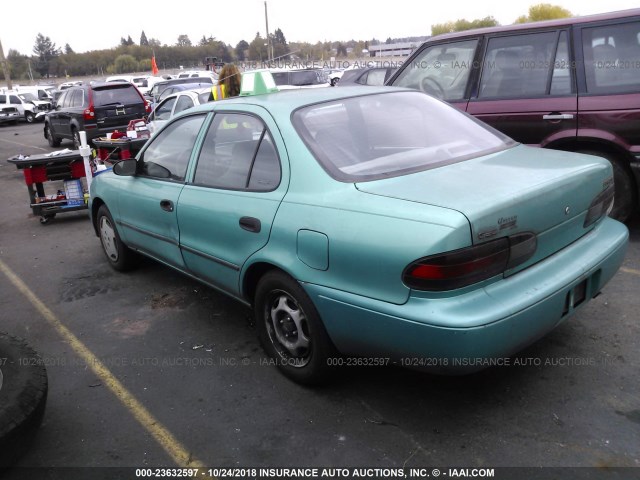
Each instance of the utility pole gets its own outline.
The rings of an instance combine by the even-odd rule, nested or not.
[[[268,19],[267,6],[267,2],[266,0],[264,1],[265,13],[266,30],[267,42],[267,51],[268,61],[270,64],[272,56],[270,52],[270,45],[271,43],[269,34]]]
[[[11,90],[12,89],[12,85],[10,75],[8,63],[5,57],[2,45],[0,40],[0,63],[2,63],[2,67],[4,72],[5,79],[7,83],[7,89]],[[265,3],[265,8],[266,6],[266,1]]]

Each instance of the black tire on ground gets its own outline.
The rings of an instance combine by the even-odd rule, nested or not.
[[[21,339],[4,333],[0,333],[0,469],[7,468],[16,462],[28,449],[42,421],[45,409],[48,389],[47,373],[41,357]]]
[[[61,143],[60,139],[54,137],[49,124],[47,123],[45,126],[46,135],[45,135],[47,139],[50,146],[50,147],[55,148],[59,147]]]
[[[606,159],[612,164],[614,177],[615,192],[613,208],[609,216],[624,223],[631,216],[637,207],[637,188],[630,168],[620,160],[613,155],[595,150],[584,150],[579,152],[580,153],[598,156]]]
[[[136,265],[137,256],[135,252],[128,248],[122,241],[117,230],[116,225],[106,205],[101,205],[98,210],[96,218],[96,223],[103,251],[109,263],[115,270],[122,271],[128,271]]]
[[[25,112],[25,119],[27,123],[34,123],[35,119],[35,114],[32,112]]]
[[[259,337],[265,351],[276,363],[281,372],[298,383],[309,385],[317,385],[330,381],[330,375],[334,371],[332,359],[336,358],[338,354],[325,329],[321,319],[312,301],[298,282],[283,272],[275,270],[267,273],[260,279],[256,291],[254,306],[255,319]]]

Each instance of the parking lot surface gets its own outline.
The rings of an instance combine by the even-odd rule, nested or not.
[[[4,473],[7,479],[25,478],[20,468],[103,467],[327,467],[417,468],[422,467],[593,467],[593,472],[609,472],[611,467],[630,467],[614,478],[638,478],[640,463],[640,321],[640,220],[630,221],[631,241],[624,266],[601,294],[567,322],[504,365],[469,376],[441,377],[393,367],[344,367],[333,384],[322,388],[304,388],[284,378],[265,356],[259,344],[250,311],[235,301],[150,260],[126,275],[110,270],[85,211],[61,214],[44,226],[31,214],[23,174],[5,160],[12,155],[50,152],[40,124],[0,125],[0,330],[25,338],[41,355],[50,377],[46,414],[34,444],[15,469]]]

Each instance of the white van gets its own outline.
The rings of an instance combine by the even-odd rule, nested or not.
[[[107,77],[105,81],[108,82],[123,81],[131,83],[135,85],[141,93],[145,94],[150,90],[150,86],[148,84],[149,75],[137,75],[139,76],[131,75],[119,75]]]
[[[15,86],[14,90],[19,93],[30,93],[37,97],[38,101],[43,101],[51,103],[53,102],[53,91],[56,90],[56,87],[51,85],[38,85],[34,86]]]

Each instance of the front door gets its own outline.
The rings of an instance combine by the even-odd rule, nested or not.
[[[184,263],[179,247],[180,235],[177,219],[177,208],[180,196],[184,186],[187,169],[194,145],[205,118],[205,114],[186,116],[175,122],[159,135],[155,136],[141,153],[138,162],[138,175],[125,178],[130,183],[122,189],[118,201],[119,216],[118,225],[125,243],[165,263],[184,270]]]

